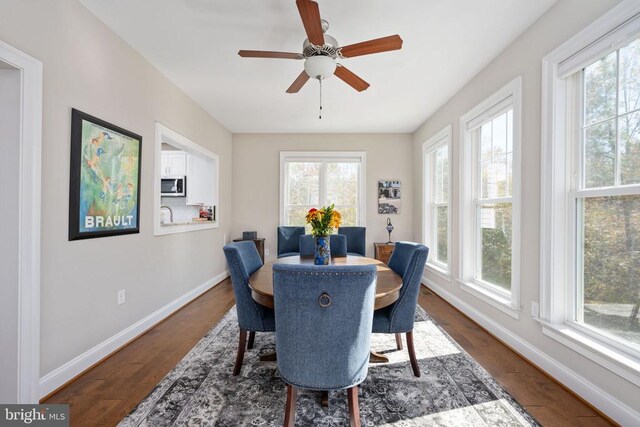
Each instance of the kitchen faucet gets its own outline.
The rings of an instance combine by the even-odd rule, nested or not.
[[[173,211],[171,207],[167,206],[161,206],[161,210],[163,209],[167,209],[170,213],[170,222],[173,223]]]

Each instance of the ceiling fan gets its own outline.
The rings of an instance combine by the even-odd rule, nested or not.
[[[272,51],[240,50],[238,54],[242,57],[259,58],[273,58],[305,60],[304,69],[287,90],[286,93],[297,93],[310,78],[318,79],[322,85],[322,80],[327,78],[334,74],[339,78],[359,92],[367,89],[371,85],[342,65],[335,60],[401,49],[403,41],[398,34],[340,47],[336,39],[326,33],[329,27],[329,23],[320,17],[319,7],[317,1],[307,0],[295,0],[308,38],[303,43],[303,53],[276,52]]]

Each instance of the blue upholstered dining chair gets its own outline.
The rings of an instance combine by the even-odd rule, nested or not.
[[[238,350],[233,375],[238,375],[242,366],[247,338],[247,332],[249,332],[249,339],[248,348],[252,349],[256,331],[263,332],[275,332],[275,318],[273,309],[263,306],[253,300],[249,286],[249,277],[263,265],[256,247],[253,241],[242,241],[228,244],[223,247],[229,268],[234,292],[239,328],[239,339]]]
[[[332,257],[343,257],[347,256],[347,247],[346,236],[338,234],[332,234],[330,237],[330,252]],[[299,237],[300,256],[313,256],[315,251],[315,238],[311,235],[306,234]]]
[[[332,257],[347,257],[347,239],[345,235],[339,234],[331,234],[330,237],[330,251]]]
[[[276,341],[277,365],[281,377],[287,385],[287,399],[284,426],[293,426],[295,421],[296,388],[319,390],[332,390],[347,389],[351,425],[360,426],[357,385],[367,378],[373,310],[376,286],[376,269],[375,265],[349,266],[326,266],[275,264],[273,268],[274,302],[276,317]]]
[[[277,256],[278,258],[296,255],[299,255],[300,248],[299,247],[299,237],[305,234],[305,227],[295,226],[279,226],[277,229],[278,234],[277,241]]]
[[[413,331],[415,314],[422,275],[428,255],[429,248],[421,244],[408,242],[397,242],[388,263],[389,268],[402,277],[403,281],[398,300],[389,306],[375,311],[372,332],[377,333],[387,333],[396,334],[396,340],[398,351],[402,349],[401,333],[406,333],[407,346],[414,375],[420,377],[420,373],[413,342]]]
[[[309,234],[304,234],[299,237],[299,250],[300,256],[313,256],[315,251],[315,239],[313,235]]]
[[[346,235],[347,243],[347,255],[366,256],[366,227],[338,227],[338,234]]]

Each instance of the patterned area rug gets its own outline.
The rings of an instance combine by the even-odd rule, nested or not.
[[[360,388],[360,412],[363,426],[537,426],[536,421],[473,359],[418,306],[414,334],[414,339],[422,377],[413,377],[406,348],[397,352],[394,335],[377,334],[373,336],[373,349],[390,357],[389,364],[370,364],[368,377]],[[259,362],[259,354],[275,351],[275,336],[269,333],[257,333],[253,350],[247,350],[240,376],[231,376],[236,353],[238,329],[235,306],[223,318],[119,425],[120,427],[139,426],[282,426],[287,388],[280,379],[274,362]],[[347,401],[345,392],[331,392],[329,408],[321,407],[319,392],[301,391],[298,397],[296,416],[296,426],[349,426]]]

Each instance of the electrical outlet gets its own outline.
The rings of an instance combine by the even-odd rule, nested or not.
[[[539,303],[537,302],[532,302],[531,305],[531,314],[532,318],[538,318],[539,316]]]
[[[124,304],[125,302],[125,289],[121,289],[123,290],[119,290],[117,296],[118,305]]]
[[[268,248],[265,248],[265,256],[269,256],[270,251],[269,250]]]

